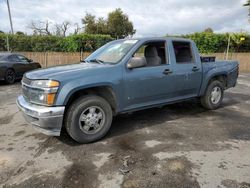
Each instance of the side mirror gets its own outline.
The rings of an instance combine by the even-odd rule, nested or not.
[[[132,57],[129,62],[128,61],[127,68],[130,69],[137,68],[146,66],[147,62],[146,64],[146,60],[145,57]]]
[[[32,59],[28,59],[29,64],[30,62],[34,62],[33,61]]]

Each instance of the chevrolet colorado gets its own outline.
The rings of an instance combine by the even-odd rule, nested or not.
[[[218,108],[222,102],[224,90],[235,86],[237,81],[239,65],[237,61],[214,61],[214,59],[203,61],[194,42],[188,39],[166,37],[168,38],[153,38],[131,39],[116,40],[109,43],[98,49],[83,61],[78,64],[60,66],[37,70],[26,73],[22,80],[22,88],[23,94],[17,98],[17,104],[23,112],[25,119],[40,131],[48,135],[59,136],[63,125],[71,137],[78,142],[83,143],[87,143],[95,141],[105,136],[111,126],[112,120],[115,115],[148,108],[160,106],[193,98],[199,98],[203,106],[208,109],[213,110]]]

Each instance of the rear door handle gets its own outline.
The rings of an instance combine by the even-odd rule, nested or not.
[[[166,75],[173,73],[174,72],[169,69],[165,69],[163,72],[163,74],[167,74]]]
[[[192,68],[192,72],[193,70],[194,72],[199,70],[199,68],[195,66]]]

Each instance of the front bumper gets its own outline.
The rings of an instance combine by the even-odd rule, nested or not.
[[[51,136],[59,136],[60,134],[63,122],[63,117],[65,108],[64,106],[56,107],[49,107],[32,104],[26,101],[23,96],[19,96],[17,99],[17,106],[22,110],[24,117],[26,121],[34,126],[38,131]]]

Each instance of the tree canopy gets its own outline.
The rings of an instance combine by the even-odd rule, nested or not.
[[[102,18],[104,17],[97,18],[93,15],[89,13],[86,13],[85,17],[81,20],[84,25],[84,29],[85,33],[90,34],[105,34],[109,35],[114,38],[124,38],[128,36],[132,36],[136,31],[133,26],[133,24],[129,19],[127,15],[123,13],[123,11],[119,8],[109,13],[107,19]]]
[[[204,32],[209,33],[213,33],[213,29],[209,27],[205,29]]]
[[[121,9],[116,9],[116,10],[110,13],[109,12],[107,23],[109,33],[112,37],[117,38],[124,38],[130,35],[133,36],[131,35],[135,34],[136,30],[135,29],[134,31],[133,24],[129,19],[127,15],[123,13]]]
[[[242,6],[246,6],[249,7],[249,11],[248,15],[250,16],[250,0],[246,0],[248,1]]]

